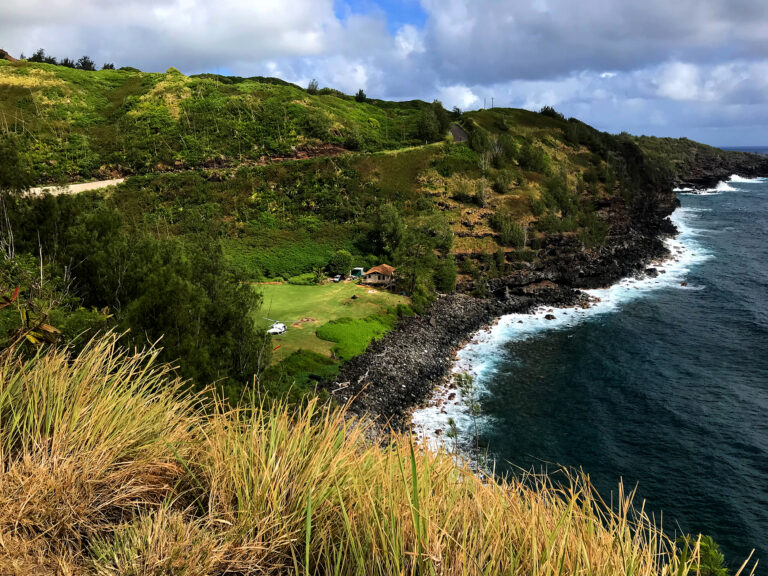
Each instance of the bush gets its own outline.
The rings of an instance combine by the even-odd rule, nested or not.
[[[513,180],[511,175],[508,171],[504,170],[500,170],[494,175],[493,182],[492,186],[495,192],[499,194],[506,194],[509,190],[510,184],[511,186]]]
[[[526,141],[520,149],[518,161],[521,168],[534,172],[547,173],[549,169],[549,159],[545,152],[540,147],[533,145]]]
[[[463,176],[458,176],[451,178],[448,184],[448,191],[451,198],[457,202],[468,203],[472,202],[475,196],[473,193],[473,185],[471,180]]]
[[[318,92],[318,82],[316,79],[312,79],[308,84],[307,88],[307,92],[312,95],[316,95]]]
[[[356,93],[355,98],[355,100],[360,103],[362,103],[366,101],[367,100],[367,96],[364,90],[362,88]]]
[[[303,285],[305,286],[314,285],[318,284],[316,275],[314,272],[310,272],[288,278],[287,283],[293,285]]]
[[[496,211],[492,217],[491,222],[492,226],[498,233],[500,242],[506,246],[521,247],[525,245],[527,237],[527,231],[524,226],[514,221],[513,217],[509,211],[502,208]]]
[[[482,208],[487,206],[488,200],[488,195],[487,182],[484,177],[475,182],[475,190],[474,201],[476,205]]]

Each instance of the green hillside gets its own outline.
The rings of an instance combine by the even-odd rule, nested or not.
[[[131,174],[206,166],[228,166],[259,162],[266,157],[332,151],[335,146],[365,151],[395,148],[423,141],[418,131],[421,114],[429,106],[422,102],[389,103],[378,101],[357,102],[354,98],[327,88],[312,95],[297,86],[273,78],[235,78],[206,74],[188,78],[173,68],[164,73],[144,73],[133,69],[86,71],[48,64],[0,61],[0,130],[18,133],[25,163],[37,183],[86,179],[116,174]]]
[[[551,238],[574,237],[587,251],[599,247],[611,235],[615,214],[647,203],[648,192],[672,182],[668,165],[643,152],[632,137],[607,135],[547,108],[540,113],[508,108],[449,114],[439,102],[387,102],[351,97],[329,89],[307,90],[273,78],[188,77],[172,69],[160,75],[130,69],[89,71],[48,64],[0,61],[0,188],[10,191],[36,184],[128,176],[120,186],[101,191],[34,198],[9,195],[6,202],[17,258],[4,260],[0,289],[7,296],[19,286],[21,297],[0,312],[0,327],[9,342],[25,340],[32,350],[44,341],[82,341],[101,328],[129,330],[125,338],[137,347],[162,339],[164,360],[179,361],[179,372],[199,387],[215,380],[233,398],[254,381],[280,395],[290,388],[298,398],[329,373],[328,363],[364,349],[370,335],[362,343],[297,350],[276,369],[270,355],[277,347],[254,322],[263,296],[255,281],[306,283],[327,273],[330,259],[337,251],[349,252],[353,268],[387,263],[397,268],[395,292],[405,296],[414,310],[421,311],[439,294],[467,288],[481,296],[487,279],[505,275],[536,260]],[[454,143],[447,132],[453,122],[468,132],[468,142]],[[311,316],[299,302],[286,316]],[[317,343],[314,333],[289,341]],[[340,309],[328,322],[348,322]]]

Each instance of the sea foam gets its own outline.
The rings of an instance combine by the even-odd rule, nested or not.
[[[542,307],[529,314],[514,314],[503,316],[492,326],[475,333],[467,345],[458,351],[453,373],[467,373],[473,376],[478,396],[485,394],[484,384],[489,380],[505,353],[503,349],[506,343],[536,337],[549,330],[561,330],[617,310],[627,303],[642,297],[652,291],[665,288],[701,290],[701,286],[682,286],[691,267],[710,258],[710,254],[696,241],[700,233],[693,225],[699,213],[708,210],[699,208],[678,208],[670,218],[679,230],[679,235],[664,241],[670,253],[666,260],[650,263],[660,274],[656,277],[646,276],[625,278],[607,289],[584,290],[594,299],[593,305],[587,309]],[[427,406],[416,410],[411,417],[415,435],[437,447],[445,440],[452,419],[462,437],[472,427],[472,418],[458,391],[447,386],[440,386]],[[555,319],[545,319],[549,315]]]
[[[768,178],[761,177],[751,178],[747,178],[734,174],[729,178],[728,182],[733,183],[742,183],[747,184],[765,182]]]

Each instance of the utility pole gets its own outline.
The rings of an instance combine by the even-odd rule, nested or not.
[[[494,97],[491,97],[492,104],[491,105],[492,110],[494,107]]]

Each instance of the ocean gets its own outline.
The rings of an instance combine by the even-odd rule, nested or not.
[[[682,207],[671,216],[681,233],[667,242],[674,257],[655,264],[659,277],[625,280],[608,289],[588,291],[598,300],[590,309],[541,309],[534,315],[507,315],[490,329],[479,332],[459,354],[456,370],[474,375],[481,414],[478,419],[479,442],[495,460],[498,473],[518,473],[522,470],[555,471],[561,466],[584,469],[602,495],[608,496],[620,483],[637,488],[638,505],[642,500],[669,533],[708,533],[720,544],[731,566],[740,564],[754,548],[762,563],[768,562],[768,179],[747,180],[736,177],[701,195],[680,192]],[[415,412],[414,425],[432,440],[445,437],[449,417],[457,421],[460,447],[470,454],[475,443],[474,426],[464,403],[457,398],[447,402],[447,390],[436,393],[444,402]]]

